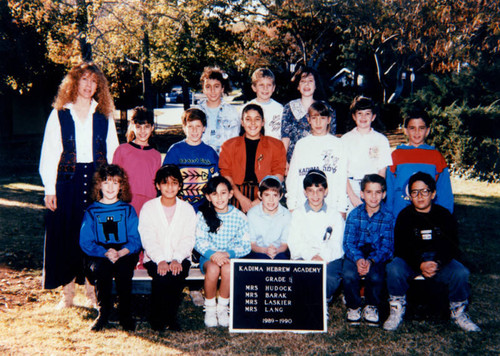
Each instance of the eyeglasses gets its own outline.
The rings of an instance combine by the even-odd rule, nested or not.
[[[417,190],[411,190],[410,193],[411,197],[414,198],[418,197],[420,195],[423,197],[427,197],[430,195],[431,191],[430,189],[421,189]]]

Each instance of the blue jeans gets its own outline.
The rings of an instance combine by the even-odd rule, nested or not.
[[[326,294],[326,299],[330,299],[339,287],[342,279],[342,270],[343,260],[342,258],[335,260],[328,262],[326,272],[327,273],[326,280],[327,287]]]
[[[361,307],[360,284],[361,277],[358,272],[356,263],[346,258],[343,265],[343,277],[344,291],[346,302],[346,306],[351,309],[356,309]],[[384,283],[385,267],[385,263],[376,263],[371,265],[368,273],[365,277],[365,295],[366,305],[378,306],[380,302],[382,290]]]
[[[470,294],[468,279],[470,273],[467,268],[454,259],[451,262],[441,267],[433,278],[437,282],[445,284],[448,289],[448,297],[450,302],[459,302],[467,300]],[[396,257],[386,266],[387,278],[387,285],[388,291],[391,296],[405,296],[409,287],[409,281],[420,274],[420,270],[414,271],[402,258]]]

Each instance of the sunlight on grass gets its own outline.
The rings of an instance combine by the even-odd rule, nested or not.
[[[451,179],[453,191],[454,195],[471,195],[483,197],[496,197],[500,198],[500,183],[492,183],[482,182],[467,180],[456,178]]]
[[[0,206],[12,207],[23,208],[27,208],[41,210],[45,209],[44,205],[29,203],[21,202],[17,201],[13,201],[1,198],[0,199]]]
[[[43,186],[35,185],[27,183],[12,183],[8,184],[2,185],[3,188],[8,189],[15,190],[32,191],[36,191],[43,192],[44,190]]]

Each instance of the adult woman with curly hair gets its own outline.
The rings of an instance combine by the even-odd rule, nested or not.
[[[97,66],[90,62],[84,62],[72,68],[62,81],[53,104],[54,109],[51,113],[47,122],[42,147],[39,171],[45,188],[45,204],[47,208],[44,259],[43,288],[52,289],[63,286],[63,298],[57,307],[64,308],[73,305],[75,283],[83,284],[84,280],[83,255],[79,245],[79,233],[84,211],[91,202],[90,197],[93,173],[100,165],[111,161],[115,150],[119,144],[112,115],[114,107],[105,76]],[[86,283],[86,292],[90,306],[95,306],[95,294],[90,284]]]

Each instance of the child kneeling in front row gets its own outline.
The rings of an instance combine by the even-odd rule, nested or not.
[[[98,303],[99,315],[91,328],[92,331],[100,331],[106,327],[113,306],[112,283],[114,276],[119,299],[119,316],[120,324],[124,330],[131,331],[135,330],[135,323],[131,315],[131,295],[133,271],[137,263],[141,244],[138,228],[138,220],[136,212],[130,204],[126,203],[131,201],[131,194],[127,176],[122,168],[116,165],[102,165],[94,175],[92,197],[96,201],[89,206],[85,213],[80,234],[80,245],[84,253],[88,255],[87,271],[89,281],[95,285]]]
[[[271,175],[266,177],[260,182],[258,195],[262,202],[248,211],[247,215],[248,219],[252,252],[246,257],[254,259],[289,259],[290,255],[287,243],[291,213],[279,203],[283,195],[283,189],[280,179],[276,176]]]
[[[343,241],[344,221],[339,211],[326,204],[325,198],[329,193],[326,174],[319,170],[313,169],[308,172],[303,181],[303,187],[307,200],[293,211],[288,242],[292,259],[296,260],[317,261],[326,261],[327,286],[326,297],[329,302],[341,283],[343,257],[344,253],[342,245]]]
[[[218,325],[225,327],[229,326],[229,314],[230,272],[230,259],[244,257],[251,251],[247,218],[241,211],[228,203],[233,195],[231,183],[225,178],[221,176],[216,176],[209,180],[204,189],[207,202],[199,208],[196,232],[196,241],[195,248],[200,254],[200,268],[205,277],[204,287],[205,293],[205,316],[204,320],[207,327],[214,327]],[[218,305],[216,301],[217,286],[220,276],[221,280],[219,292]]]
[[[170,331],[179,331],[180,327],[177,321],[177,311],[182,300],[182,293],[191,263],[190,260],[195,241],[196,215],[192,206],[178,197],[182,189],[183,181],[180,169],[175,165],[168,165],[161,167],[157,172],[155,178],[156,189],[162,194],[157,198],[149,201],[142,207],[139,224],[139,229],[145,252],[144,265],[152,279],[151,311],[150,322],[152,329],[162,332],[167,325]]]
[[[345,255],[343,269],[343,280],[347,311],[347,321],[354,325],[359,324],[362,319],[369,325],[378,325],[379,321],[378,308],[385,279],[385,265],[392,256],[394,247],[393,233],[394,225],[394,218],[391,212],[387,210],[383,202],[386,194],[386,186],[385,179],[377,174],[368,174],[361,181],[361,196],[363,203],[355,208],[348,216],[344,233],[344,247]],[[362,302],[360,291],[360,279],[365,277],[365,307],[361,310]]]

